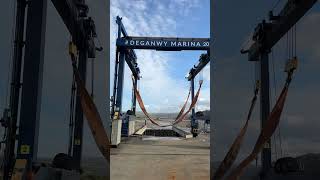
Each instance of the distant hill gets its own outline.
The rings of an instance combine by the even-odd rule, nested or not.
[[[178,116],[178,111],[177,113],[150,113],[151,116],[155,118],[159,118],[163,119],[167,118],[168,119],[172,119],[176,118],[177,114]],[[205,111],[200,111],[196,112],[196,118],[201,120],[205,120],[209,119],[210,121],[210,110],[203,110]],[[145,117],[144,113],[140,111],[138,111],[137,113],[136,111],[136,115],[139,119],[139,117]],[[191,116],[191,112],[190,115],[188,116],[189,120]]]
[[[155,118],[169,119],[173,119],[178,115],[178,111],[177,113],[150,113],[151,116]],[[145,117],[144,113],[140,111],[138,111],[137,113],[136,111],[136,115],[139,119],[139,117]]]

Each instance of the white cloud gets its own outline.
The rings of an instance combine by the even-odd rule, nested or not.
[[[206,81],[210,82],[210,61],[203,70],[202,74],[203,72],[202,76],[203,74],[203,79]]]

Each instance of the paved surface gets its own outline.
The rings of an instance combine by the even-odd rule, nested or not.
[[[180,180],[209,180],[210,146],[209,134],[202,134],[194,139],[178,139],[174,138],[169,140],[166,138],[154,138],[154,139],[146,137],[131,137],[123,140],[119,147],[111,149],[111,179],[122,180]]]

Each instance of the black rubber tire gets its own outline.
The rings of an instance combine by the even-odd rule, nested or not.
[[[198,134],[196,133],[192,133],[192,134],[194,138],[198,136]]]
[[[275,164],[274,169],[276,173],[280,174],[282,171],[282,169],[280,163],[277,161]]]
[[[63,169],[69,170],[73,170],[74,169],[74,165],[73,158],[70,156],[64,153],[58,153],[54,158],[52,164],[53,167]]]
[[[289,171],[288,166],[286,161],[283,161],[281,164],[281,169],[283,174],[284,174],[288,173],[288,169]]]

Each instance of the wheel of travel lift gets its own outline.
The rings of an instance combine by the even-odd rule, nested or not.
[[[196,120],[193,125],[192,130],[193,137],[197,137],[199,133],[199,128],[198,130],[199,126],[198,121]]]
[[[281,172],[281,165],[282,164],[278,163],[278,160],[275,164],[274,169],[276,173],[280,174]]]
[[[285,173],[291,172],[295,172],[299,171],[300,167],[299,161],[295,158],[291,157],[285,157],[277,160],[274,167],[276,173],[287,174]]]
[[[61,153],[57,154],[54,158],[52,163],[53,167],[63,169],[69,170],[73,170],[74,168],[73,158],[70,156],[64,153]]]
[[[196,128],[192,128],[192,133],[193,137],[197,137],[198,135],[198,129]]]

